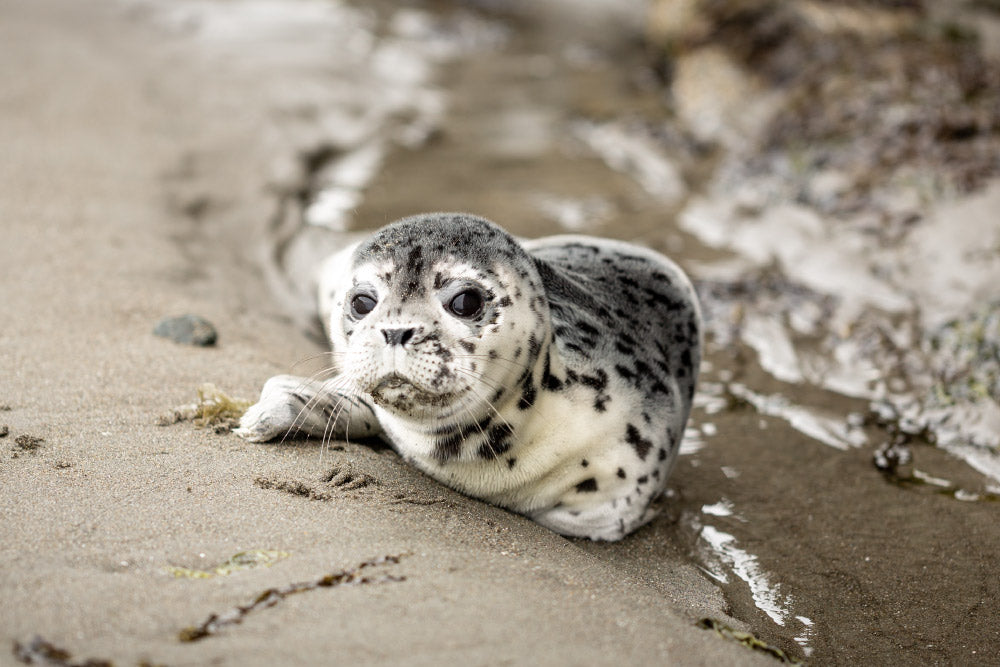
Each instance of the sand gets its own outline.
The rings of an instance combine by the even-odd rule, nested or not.
[[[317,351],[266,290],[255,252],[272,205],[265,188],[274,139],[273,110],[261,89],[268,84],[242,69],[207,60],[184,38],[152,27],[141,4],[3,0],[0,4],[0,267],[0,402],[9,431],[0,448],[0,664],[15,664],[14,646],[39,636],[72,654],[72,660],[101,659],[120,664],[501,664],[745,664],[770,661],[694,625],[705,616],[729,622],[721,595],[689,561],[666,520],[653,527],[664,539],[603,546],[565,539],[510,513],[461,496],[409,469],[390,450],[338,442],[324,452],[315,441],[256,446],[185,422],[159,427],[157,416],[194,399],[197,386],[208,381],[234,396],[253,398],[265,379]],[[196,642],[182,642],[179,633],[235,606],[251,604],[262,591],[320,579],[387,555],[400,561],[363,569],[371,583],[304,590]],[[215,348],[184,347],[151,334],[160,318],[191,312],[213,321],[220,335]],[[251,549],[287,553],[273,564],[210,577],[175,576],[168,567],[207,570]],[[302,82],[319,75],[320,63],[303,54],[288,66]],[[26,435],[44,439],[35,449],[19,447],[14,438]]]

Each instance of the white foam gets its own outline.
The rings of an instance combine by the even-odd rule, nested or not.
[[[650,194],[665,203],[678,203],[687,191],[680,171],[672,159],[649,138],[620,122],[597,123],[579,122],[573,126],[574,133],[613,169],[631,176]]]
[[[791,614],[789,610],[790,602],[788,598],[780,593],[777,586],[771,583],[768,576],[760,567],[757,557],[738,547],[734,536],[723,532],[707,524],[701,530],[700,536],[723,562],[731,568],[736,575],[748,585],[755,605],[771,618],[777,625],[784,626]]]
[[[788,422],[793,428],[819,442],[841,450],[859,447],[867,443],[867,438],[862,430],[851,426],[845,420],[819,414],[813,409],[791,403],[787,398],[776,394],[770,396],[754,392],[740,383],[732,383],[729,388],[732,394],[750,403],[761,414],[780,418]]]

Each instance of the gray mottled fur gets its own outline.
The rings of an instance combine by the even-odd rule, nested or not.
[[[366,265],[391,266],[381,277],[389,289],[377,322],[344,314],[343,297],[320,305],[336,347],[375,324],[388,328],[401,317],[418,332],[413,347],[425,355],[441,357],[439,376],[423,383],[432,390],[449,385],[449,362],[462,352],[435,328],[442,316],[434,304],[457,290],[439,268],[452,262],[474,267],[474,280],[494,286],[479,317],[464,323],[468,335],[458,342],[471,352],[496,357],[497,348],[487,343],[498,330],[517,327],[517,334],[501,341],[503,357],[524,371],[508,377],[488,401],[432,420],[399,422],[389,412],[413,410],[406,396],[389,405],[359,390],[345,392],[342,385],[330,386],[330,396],[348,395],[353,405],[349,420],[333,429],[334,434],[373,432],[372,423],[381,421],[382,435],[414,464],[452,487],[527,515],[560,533],[617,540],[653,516],[649,505],[661,494],[678,450],[694,394],[700,360],[700,320],[696,298],[688,280],[672,262],[651,250],[620,242],[581,236],[565,236],[522,242],[487,220],[464,214],[428,214],[404,219],[377,232],[353,251],[352,271]],[[253,440],[268,440],[310,401],[324,405],[322,387],[292,392],[293,380],[271,381],[257,407],[270,403],[244,418],[240,434]],[[328,417],[303,419],[294,426],[313,434],[327,433]]]

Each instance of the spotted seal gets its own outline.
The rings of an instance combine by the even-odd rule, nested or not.
[[[327,260],[320,273],[319,304],[339,373],[327,381],[281,375],[266,382],[259,402],[245,413],[237,433],[250,441],[268,441],[296,429],[309,435],[336,438],[381,435],[411,464],[454,489],[525,515],[560,534],[617,541],[652,517],[651,503],[661,494],[675,459],[691,406],[700,364],[700,316],[696,296],[687,278],[671,260],[651,250],[622,242],[582,236],[560,236],[522,242],[488,220],[465,214],[437,213],[402,219]]]

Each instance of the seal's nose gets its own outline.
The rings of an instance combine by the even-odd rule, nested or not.
[[[382,333],[387,344],[391,346],[399,345],[400,346],[404,346],[412,339],[415,330],[412,328],[396,328],[394,329],[383,329]]]

